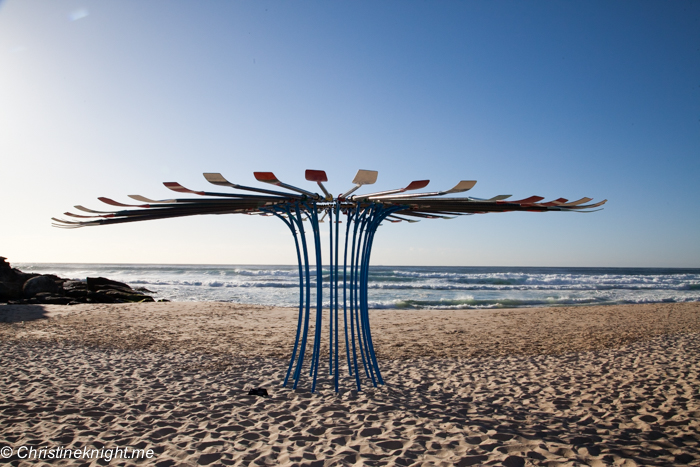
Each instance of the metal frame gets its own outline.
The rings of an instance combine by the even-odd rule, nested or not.
[[[348,376],[353,379],[358,391],[362,389],[363,379],[374,386],[384,384],[375,351],[370,327],[368,287],[371,251],[377,229],[385,219],[395,222],[417,222],[416,218],[434,218],[449,219],[459,215],[494,212],[523,211],[535,212],[558,211],[589,212],[605,203],[587,204],[592,198],[584,198],[571,202],[562,198],[541,204],[543,198],[534,196],[516,201],[504,201],[510,196],[501,195],[488,199],[469,198],[438,198],[443,195],[467,191],[475,185],[476,181],[462,181],[452,189],[438,192],[407,194],[403,192],[426,187],[428,180],[411,182],[407,187],[365,195],[348,196],[362,186],[375,183],[377,175],[375,171],[360,170],[353,181],[355,187],[334,198],[323,185],[327,178],[324,171],[307,169],[306,179],[317,183],[324,196],[281,182],[270,172],[255,172],[256,179],[294,192],[288,193],[233,184],[219,174],[206,173],[205,178],[212,184],[261,194],[219,193],[190,190],[175,182],[164,183],[170,190],[207,197],[160,200],[152,200],[139,195],[130,195],[131,198],[147,204],[127,205],[104,197],[98,198],[105,203],[122,208],[138,208],[118,211],[95,211],[79,206],[75,208],[92,215],[64,213],[77,221],[53,218],[55,227],[71,228],[204,214],[257,214],[280,218],[290,230],[295,244],[299,276],[299,301],[297,327],[291,356],[282,386],[298,387],[304,368],[311,317],[311,274],[310,249],[304,222],[310,223],[314,249],[316,298],[314,332],[308,373],[311,380],[311,393],[316,391],[321,355],[323,312],[323,267],[320,233],[320,225],[327,215],[329,226],[329,308],[328,364],[335,391],[340,388],[339,313],[342,302],[345,355]],[[346,223],[343,244],[342,273],[342,299],[340,292],[340,225]]]

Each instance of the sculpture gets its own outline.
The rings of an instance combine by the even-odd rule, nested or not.
[[[144,204],[124,204],[105,197],[97,198],[107,204],[128,210],[96,211],[80,206],[74,206],[85,214],[64,213],[78,221],[53,218],[56,227],[71,228],[205,214],[254,214],[278,217],[290,228],[295,243],[299,272],[299,312],[295,340],[283,386],[287,386],[291,377],[296,390],[304,367],[311,312],[311,272],[307,239],[304,221],[309,221],[314,244],[316,284],[316,317],[309,374],[312,379],[311,392],[316,389],[321,351],[321,326],[323,319],[323,272],[320,233],[320,225],[327,216],[330,227],[329,282],[329,373],[333,378],[335,391],[339,391],[339,313],[342,302],[344,341],[348,372],[354,379],[358,392],[362,386],[361,371],[375,387],[383,382],[372,341],[368,307],[368,280],[370,256],[375,233],[382,221],[399,222],[415,222],[419,219],[449,218],[480,213],[519,211],[570,211],[587,212],[604,204],[607,200],[590,205],[591,197],[570,202],[562,198],[542,203],[543,197],[533,196],[515,201],[506,201],[511,195],[501,195],[488,199],[441,196],[469,191],[477,181],[462,181],[449,190],[423,193],[405,193],[428,186],[428,180],[414,181],[404,188],[353,196],[361,186],[375,184],[377,171],[359,170],[353,182],[355,187],[334,198],[322,184],[327,181],[326,172],[319,170],[306,170],[306,180],[317,183],[323,195],[283,183],[270,172],[254,172],[257,181],[274,185],[287,191],[243,186],[229,182],[219,173],[205,173],[204,177],[214,185],[232,188],[248,193],[225,193],[190,190],[175,182],[163,183],[174,192],[200,195],[196,198],[154,200],[131,194],[131,198]],[[340,225],[345,222],[342,266],[340,260]]]

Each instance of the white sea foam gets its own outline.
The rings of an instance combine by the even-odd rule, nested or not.
[[[369,307],[374,308],[409,308],[442,309],[552,306],[590,304],[674,302],[700,301],[700,269],[582,268],[459,268],[437,267],[371,267],[369,281]],[[298,266],[138,265],[58,264],[13,264],[25,272],[48,273],[79,280],[100,276],[144,287],[155,292],[157,298],[179,301],[211,300],[282,306],[299,306]],[[322,275],[324,302],[328,306],[329,271],[325,269]],[[316,271],[311,267],[311,303],[315,305]],[[343,293],[341,268],[340,297]]]

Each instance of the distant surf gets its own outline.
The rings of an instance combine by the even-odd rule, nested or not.
[[[369,304],[371,308],[420,309],[474,309],[617,304],[700,301],[700,269],[650,268],[557,268],[535,267],[461,267],[371,266],[369,278]],[[27,272],[52,274],[78,280],[99,276],[146,288],[156,293],[156,298],[174,301],[226,301],[239,303],[295,307],[299,302],[298,266],[201,265],[99,264],[57,263],[17,263],[12,266]],[[324,272],[323,287],[327,290],[329,277],[327,268]],[[325,304],[329,299],[324,291]],[[316,274],[312,270],[312,282]]]

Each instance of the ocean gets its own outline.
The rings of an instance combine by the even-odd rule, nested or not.
[[[542,267],[437,267],[371,266],[369,278],[369,304],[371,308],[415,309],[469,309],[618,304],[700,301],[700,269],[648,268],[564,268]],[[127,283],[133,287],[144,287],[155,293],[154,298],[175,301],[223,301],[239,303],[295,307],[299,304],[298,266],[112,264],[34,263],[15,263],[14,267],[26,272],[52,274],[71,279],[83,280],[87,277],[103,277]],[[328,269],[324,273],[324,303],[328,303]],[[314,281],[311,304],[315,304],[315,285]],[[312,282],[316,274],[312,268]]]

